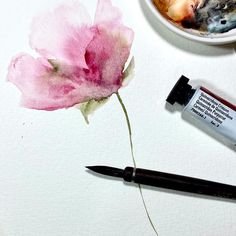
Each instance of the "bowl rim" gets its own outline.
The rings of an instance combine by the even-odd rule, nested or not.
[[[160,22],[170,30],[175,33],[184,37],[190,40],[207,44],[212,45],[228,44],[232,43],[236,41],[236,35],[231,35],[224,37],[203,37],[192,34],[184,31],[180,29],[176,26],[167,20],[158,10],[154,5],[152,1],[153,0],[145,0],[146,3],[153,14],[157,17]]]

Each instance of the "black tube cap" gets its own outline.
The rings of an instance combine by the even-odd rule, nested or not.
[[[172,105],[176,104],[174,103],[176,102],[181,105],[185,105],[189,102],[196,90],[192,89],[192,86],[188,84],[189,80],[188,78],[182,75],[171,91],[169,95],[166,100],[166,101]]]

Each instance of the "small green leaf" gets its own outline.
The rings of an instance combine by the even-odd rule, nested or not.
[[[90,100],[87,102],[82,103],[76,106],[77,107],[79,108],[87,124],[89,124],[88,116],[91,115],[91,114],[102,106],[108,101],[109,97],[108,98],[104,98],[100,100],[93,100],[95,99]]]
[[[124,73],[122,85],[124,86],[128,85],[131,80],[133,79],[135,70],[134,71],[135,65],[135,60],[133,56],[129,64],[125,70]]]
[[[54,72],[58,72],[59,70],[59,64],[55,61],[57,60],[52,59],[48,59],[48,62],[52,65],[53,69]]]

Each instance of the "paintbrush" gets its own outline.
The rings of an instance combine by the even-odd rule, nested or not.
[[[88,169],[95,172],[100,174],[119,178],[123,178],[124,181],[129,182],[133,182],[139,184],[153,186],[168,189],[191,193],[211,196],[232,199],[236,200],[236,186],[229,185],[201,179],[184,176],[167,173],[160,172],[156,171],[137,168],[130,167],[126,167],[124,170],[112,167],[104,166],[87,166]]]

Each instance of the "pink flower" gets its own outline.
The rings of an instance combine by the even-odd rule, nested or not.
[[[8,80],[16,85],[22,91],[22,103],[25,107],[34,109],[53,110],[70,107],[93,99],[98,100],[108,97],[115,93],[121,88],[124,75],[124,66],[129,56],[133,38],[133,31],[122,24],[120,11],[116,8],[112,6],[110,0],[99,0],[94,21],[92,24],[89,16],[83,6],[77,3],[67,6],[59,6],[52,12],[47,13],[38,17],[33,20],[30,42],[31,47],[36,50],[40,57],[36,59],[30,55],[22,53],[14,58],[9,67]]]

